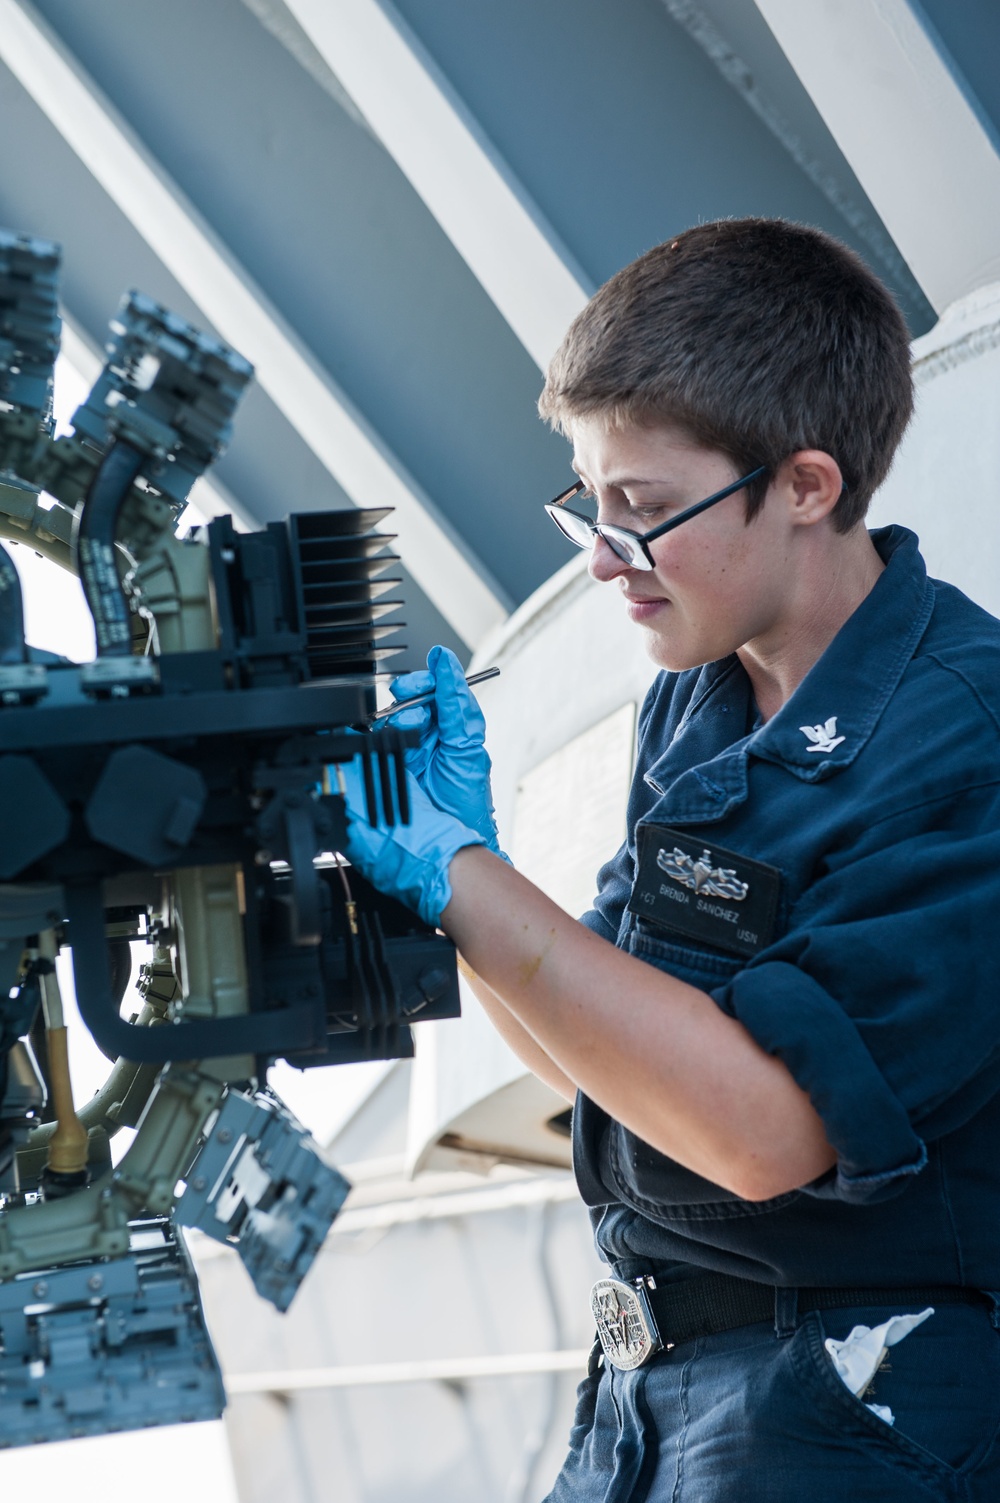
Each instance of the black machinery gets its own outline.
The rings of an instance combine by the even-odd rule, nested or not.
[[[458,1016],[455,950],[407,909],[374,891],[339,855],[347,837],[336,767],[361,754],[370,809],[408,820],[402,753],[406,735],[390,728],[368,733],[380,660],[399,650],[394,643],[390,536],[376,531],[388,511],[307,512],[248,534],[223,516],[181,539],[174,526],[193,482],[221,452],[252,368],[236,353],[135,292],[122,301],[104,369],[67,435],[53,437],[51,388],[59,338],[57,246],[0,232],[0,533],[78,571],[96,627],[98,658],[78,665],[26,645],[18,573],[0,545],[0,1446],[218,1415],[225,1398],[179,1226],[191,1226],[234,1246],[263,1297],[285,1310],[350,1188],[266,1083],[268,1066],[280,1058],[304,1067],[412,1054],[411,1021]],[[72,1100],[56,957],[69,948],[80,1014],[112,1065],[106,1086],[79,1111]],[[134,942],[148,946],[136,1018],[120,1016]],[[120,1127],[136,1127],[134,1141],[114,1168],[109,1139]]]

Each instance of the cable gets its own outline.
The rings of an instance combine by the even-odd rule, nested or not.
[[[119,578],[115,554],[115,537],[120,510],[148,457],[127,442],[118,439],[108,450],[91,483],[74,531],[73,552],[81,583],[95,626],[98,654],[102,657],[132,656],[132,637],[129,607]]]

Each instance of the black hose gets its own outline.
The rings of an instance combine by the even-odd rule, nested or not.
[[[24,630],[23,601],[19,575],[6,548],[0,545],[0,664],[13,664],[24,663],[27,659]]]
[[[142,1063],[211,1058],[234,1054],[280,1055],[287,1051],[322,1049],[326,1039],[325,1005],[321,994],[312,1000],[271,1011],[179,1023],[153,1028],[125,1022],[112,1004],[112,986],[106,933],[106,917],[99,883],[86,886],[67,885],[65,893],[78,1006],[82,1019],[104,1054]]]
[[[120,1007],[131,979],[132,967],[131,945],[126,938],[114,938],[107,941],[111,996],[111,1006],[116,1014],[120,1012]],[[117,1062],[119,1056],[98,1042],[102,1053],[113,1063]]]
[[[129,443],[117,439],[106,453],[89,487],[74,533],[74,558],[84,592],[95,626],[98,655],[102,657],[132,656],[129,606],[119,578],[114,547],[119,513],[147,457]]]

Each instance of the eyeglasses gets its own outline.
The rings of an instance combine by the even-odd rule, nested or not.
[[[723,489],[684,510],[666,522],[641,535],[620,526],[595,522],[584,515],[566,508],[565,503],[585,489],[586,483],[580,480],[544,507],[562,533],[577,546],[584,549],[592,549],[596,538],[601,537],[618,557],[630,567],[648,571],[655,567],[649,544],[767,473],[768,466],[761,466]]]

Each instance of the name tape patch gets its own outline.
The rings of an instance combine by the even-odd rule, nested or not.
[[[658,926],[742,955],[754,955],[773,940],[781,881],[781,870],[695,838],[687,832],[660,825],[645,824],[638,828],[638,871],[629,902],[629,910]]]

